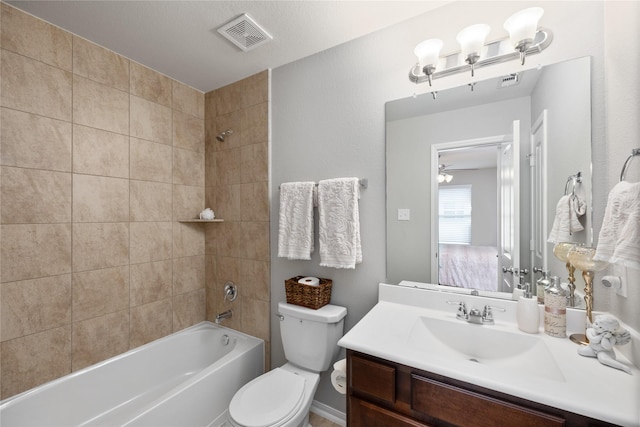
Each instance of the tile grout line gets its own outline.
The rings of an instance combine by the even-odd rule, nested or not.
[[[171,216],[172,220],[171,245],[171,264],[170,285],[171,293],[170,291],[171,299],[171,332],[175,332],[175,322],[174,277],[174,256],[176,232],[177,224],[174,216],[175,208],[175,191],[174,174],[175,142],[173,137],[174,133],[174,113],[173,115],[175,99],[174,98],[174,80],[171,78],[171,92],[170,103],[171,123],[170,130],[171,134],[170,136],[171,140],[172,154],[170,159],[171,169]]]
[[[131,62],[129,59],[128,63],[129,70],[129,88],[128,92],[129,96],[129,112],[128,116],[129,120],[128,131],[128,152],[129,174],[128,178],[129,182],[129,221],[128,225],[129,241],[128,262],[129,284],[129,300],[128,304],[129,316],[129,324],[128,349],[131,349],[131,339],[133,322],[132,321],[132,292],[131,285],[132,287],[131,272],[131,221],[131,179],[131,94],[132,90],[131,85],[132,78],[131,73]]]
[[[70,240],[71,244],[70,252],[71,263],[70,304],[70,343],[69,372],[73,373],[73,361],[74,355],[73,346],[74,342],[73,338],[74,322],[73,298],[74,290],[74,233],[74,208],[73,210],[74,202],[74,166],[73,162],[74,158],[74,146],[75,142],[74,133],[74,102],[75,98],[74,87],[74,70],[74,38],[71,36],[71,148],[70,152],[71,158],[70,170],[71,176],[71,185],[70,204],[71,216],[70,220],[71,230]]]

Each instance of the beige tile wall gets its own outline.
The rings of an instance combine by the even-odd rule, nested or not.
[[[270,339],[269,321],[270,301],[269,197],[268,186],[268,111],[269,105],[268,70],[205,95],[206,170],[205,191],[205,201],[224,222],[206,225],[206,252],[207,316],[209,320],[215,319],[216,314],[229,309],[233,310],[233,318],[225,321],[228,326],[264,339],[266,343],[266,361],[265,366],[269,367]],[[234,303],[225,302],[223,298],[223,288],[226,281],[233,281],[239,287],[239,297]],[[226,137],[225,142],[218,142],[215,136],[228,128],[234,131],[233,135]]]
[[[202,225],[177,223],[178,219],[196,216],[204,207],[205,191],[204,94],[159,73],[2,3],[0,9],[0,390],[2,399],[191,325],[205,319],[205,229]],[[241,216],[237,208],[223,228],[209,230],[230,237],[229,230],[247,220],[248,228],[239,238],[251,239],[254,233],[265,233],[267,238],[252,251],[240,248],[219,257],[221,266],[239,260],[238,272],[248,268],[261,278],[262,293],[246,288],[247,313],[261,313],[268,303],[268,207],[262,199],[263,214],[255,212]],[[266,149],[266,138],[246,140],[238,131],[237,164],[252,169],[232,183],[239,203],[249,204],[260,198],[258,186],[266,187],[265,165],[260,165]],[[248,316],[243,324],[267,337],[254,316]],[[259,282],[245,275],[232,278],[241,284]],[[223,114],[245,116],[249,110],[234,108]]]

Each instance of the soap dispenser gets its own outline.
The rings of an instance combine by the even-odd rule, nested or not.
[[[566,291],[561,287],[559,277],[555,276],[550,278],[550,285],[546,288],[545,293],[544,306],[545,304],[544,315],[544,329],[547,334],[554,337],[566,337]]]
[[[518,327],[521,330],[528,333],[538,333],[539,329],[539,312],[537,299],[532,297],[531,291],[531,287],[529,283],[525,283],[524,288],[524,296],[520,296],[517,302],[516,309],[516,315]]]
[[[518,301],[519,299],[520,298],[525,295],[524,289],[521,288],[523,287],[519,284],[515,286],[512,292],[512,300]]]

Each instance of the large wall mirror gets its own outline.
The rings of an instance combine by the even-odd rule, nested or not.
[[[388,102],[386,106],[387,192],[387,281],[394,284],[403,280],[510,294],[520,282],[534,283],[539,277],[538,269],[563,277],[567,275],[564,264],[553,256],[553,229],[558,203],[568,197],[579,202],[584,212],[575,214],[580,225],[554,240],[592,243],[591,208],[591,126],[590,57],[585,57],[442,91],[434,97],[431,93]]]

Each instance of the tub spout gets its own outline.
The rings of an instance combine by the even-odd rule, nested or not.
[[[224,319],[228,319],[232,317],[233,313],[232,310],[227,310],[227,311],[217,314],[215,321],[216,324],[220,324]]]

